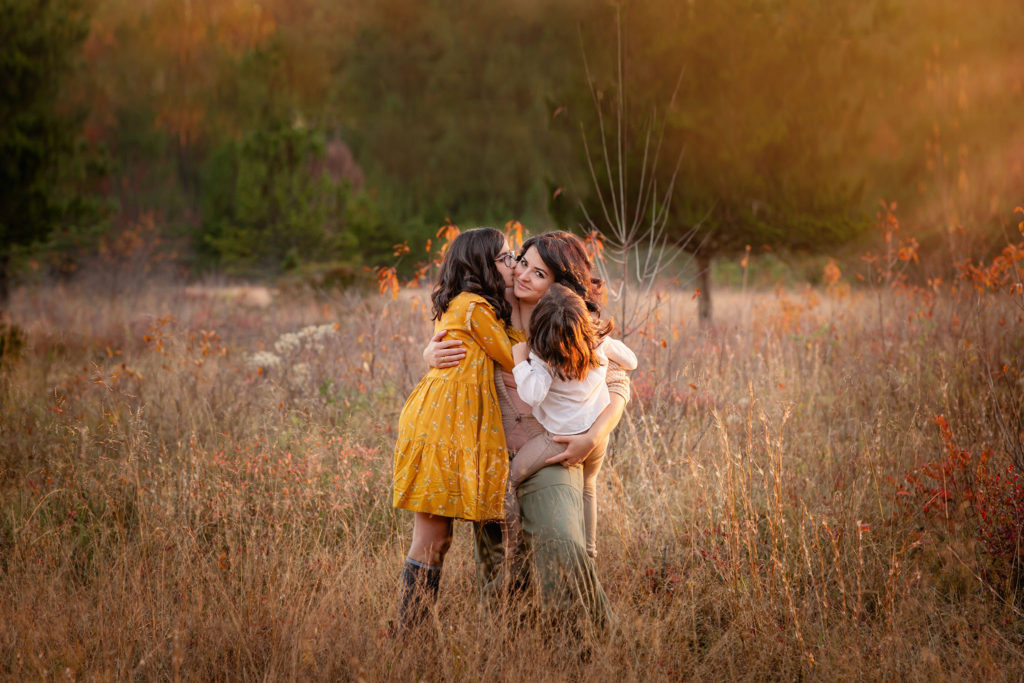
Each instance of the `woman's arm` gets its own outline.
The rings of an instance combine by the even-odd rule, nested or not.
[[[575,435],[560,435],[552,437],[554,442],[566,444],[566,449],[560,454],[547,459],[547,464],[555,464],[559,463],[566,467],[570,467],[583,462],[598,445],[606,441],[620,420],[625,409],[626,401],[622,395],[617,393],[610,393],[610,402],[587,432]]]
[[[555,436],[554,441],[567,444],[566,450],[546,462],[550,464],[560,463],[568,467],[582,462],[600,444],[606,441],[618,423],[630,398],[630,383],[629,374],[613,361],[608,366],[606,382],[608,386],[610,397],[610,404],[604,409],[588,432],[579,435]]]
[[[458,339],[444,339],[447,334],[447,330],[441,330],[433,336],[423,352],[423,357],[428,366],[434,368],[445,368],[457,366],[461,360],[465,358],[466,352],[462,341]]]

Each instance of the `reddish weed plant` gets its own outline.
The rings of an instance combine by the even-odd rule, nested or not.
[[[961,547],[977,555],[971,565],[977,567],[981,580],[1012,602],[1021,600],[1024,574],[1024,480],[1012,464],[999,465],[990,449],[976,455],[958,445],[945,416],[939,414],[935,419],[944,448],[942,457],[915,467],[896,483],[899,515],[918,515],[928,531],[939,535],[940,542],[950,535],[964,542]]]

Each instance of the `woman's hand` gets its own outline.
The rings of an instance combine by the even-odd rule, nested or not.
[[[447,334],[447,330],[441,330],[433,336],[423,352],[423,357],[428,366],[435,368],[448,368],[457,366],[461,360],[465,358],[466,354],[462,341],[457,339],[443,340]]]
[[[560,464],[566,467],[571,467],[583,462],[596,448],[600,444],[588,433],[572,435],[558,435],[551,438],[556,442],[566,444],[566,449],[561,453],[546,460],[546,464]]]
[[[567,467],[571,467],[584,461],[593,451],[597,445],[606,443],[611,433],[621,418],[625,408],[625,398],[616,393],[611,393],[610,402],[587,432],[575,435],[560,435],[552,437],[554,442],[567,444],[565,451],[546,460],[547,465],[559,463]]]

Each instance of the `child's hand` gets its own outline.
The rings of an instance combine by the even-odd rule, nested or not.
[[[516,364],[527,360],[529,355],[529,345],[525,342],[520,342],[512,346],[512,352],[514,360]]]

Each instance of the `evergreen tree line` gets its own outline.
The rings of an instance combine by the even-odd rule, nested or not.
[[[1023,64],[1019,48],[1024,9],[1010,0],[967,5],[953,0],[833,0],[724,0],[714,3],[625,0],[621,3],[439,0],[283,0],[192,3],[175,0],[0,0],[0,282],[6,283],[7,264],[34,249],[56,270],[69,270],[107,235],[154,215],[164,240],[183,246],[181,259],[192,269],[269,275],[310,262],[336,262],[355,268],[388,260],[395,244],[407,240],[416,254],[447,218],[464,226],[519,220],[534,231],[603,222],[598,196],[618,179],[631,189],[653,175],[661,192],[649,195],[623,193],[622,203],[658,204],[676,237],[700,229],[689,248],[708,256],[753,247],[832,252],[867,231],[879,200],[898,201],[925,245],[950,253],[994,246],[1024,185]],[[652,158],[650,132],[660,152]]]

